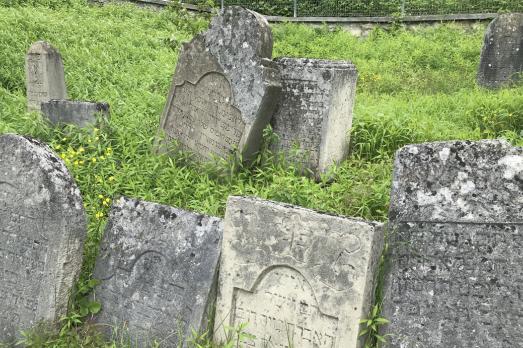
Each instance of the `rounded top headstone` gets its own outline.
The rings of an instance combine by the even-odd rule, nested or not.
[[[27,53],[30,54],[58,54],[58,51],[52,45],[45,41],[37,41],[31,45]]]

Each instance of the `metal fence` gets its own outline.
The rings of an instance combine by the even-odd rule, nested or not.
[[[301,17],[366,17],[434,15],[494,13],[502,11],[523,12],[523,0],[214,0],[217,6],[241,5],[265,15],[274,16]],[[184,3],[196,4],[202,0],[183,0]]]

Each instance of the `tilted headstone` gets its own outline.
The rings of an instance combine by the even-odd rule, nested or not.
[[[59,52],[47,42],[43,41],[38,41],[31,46],[26,57],[26,75],[27,103],[29,111],[41,111],[41,103],[54,99],[67,99],[67,92],[66,88],[63,63]]]
[[[43,115],[53,124],[60,124],[60,123],[76,125],[80,127],[85,127],[89,125],[95,125],[97,121],[97,115],[99,115],[106,119],[109,117],[109,104],[102,102],[72,101],[73,100],[56,100],[54,99],[41,104],[41,110]]]
[[[237,327],[243,323],[248,323],[245,331],[256,338],[244,338],[240,346],[259,347],[294,347],[307,348],[318,347],[341,348],[362,347],[359,337],[359,320],[367,316],[373,297],[375,273],[383,242],[383,229],[381,224],[337,216],[327,215],[291,205],[243,197],[230,197],[227,203],[215,324],[216,341],[225,341],[224,329],[218,325]]]
[[[386,280],[383,315],[392,322],[385,331],[391,334],[389,347],[413,348],[424,347],[478,347],[501,348],[523,346],[523,255],[523,148],[516,148],[503,141],[486,141],[474,142],[460,141],[410,145],[403,148],[396,155],[390,211],[389,254],[390,270]]]
[[[33,139],[9,134],[0,136],[0,342],[12,343],[18,339],[22,330],[27,330],[41,322],[45,322],[51,325],[56,324],[67,312],[70,291],[80,271],[82,261],[83,241],[87,232],[86,219],[81,197],[78,189],[62,161],[52,153],[47,146]]]
[[[279,140],[272,146],[276,150],[284,150],[287,158],[302,163],[304,169],[309,169],[318,174],[326,171],[330,165],[338,163],[344,159],[348,152],[349,133],[352,123],[352,114],[356,90],[357,72],[355,66],[349,62],[295,58],[282,58],[276,60],[281,72],[282,80],[282,95],[279,107],[271,122],[272,127]]]
[[[479,85],[489,88],[498,88],[512,81],[520,80],[519,74],[523,73],[523,13],[511,13],[500,15],[490,23],[485,34],[480,63],[477,78]]]
[[[109,222],[102,241],[100,253],[93,276],[102,282],[95,290],[97,300],[101,302],[103,308],[95,320],[100,324],[105,324],[106,334],[110,337],[120,334],[134,346],[149,347],[155,340],[168,347],[176,347],[191,336],[191,329],[200,332],[205,329],[215,297],[217,270],[221,244],[222,230],[221,219],[198,214],[167,206],[125,198],[121,198],[112,207]]]
[[[236,148],[248,159],[259,149],[263,129],[269,122],[279,98],[281,87],[278,69],[271,60],[273,41],[269,25],[263,16],[240,7],[226,7],[221,14],[213,19],[208,30],[194,38],[191,42],[183,45],[162,117],[161,128],[165,133],[163,148],[175,138],[182,149],[188,150],[201,159],[209,159],[215,156],[225,158]]]

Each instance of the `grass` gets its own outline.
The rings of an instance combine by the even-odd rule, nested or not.
[[[410,32],[400,28],[390,31],[376,30],[367,39],[358,39],[340,29],[314,28],[302,25],[284,24],[274,26],[275,56],[285,56],[352,60],[359,69],[359,78],[351,142],[352,156],[331,172],[332,181],[315,182],[296,174],[295,168],[284,165],[268,150],[262,151],[253,166],[246,166],[232,162],[197,165],[183,155],[172,158],[154,155],[152,146],[181,43],[206,26],[206,18],[192,19],[177,11],[156,12],[123,5],[86,6],[79,0],[65,2],[36,0],[25,6],[9,7],[9,0],[0,1],[0,134],[10,132],[34,136],[47,142],[64,159],[80,188],[89,218],[88,234],[81,277],[70,313],[63,321],[60,335],[31,334],[25,343],[41,340],[31,346],[79,347],[126,346],[122,341],[102,342],[89,323],[91,312],[85,298],[92,287],[91,274],[111,201],[120,194],[223,217],[227,195],[252,195],[345,215],[385,221],[387,214],[393,155],[403,144],[440,140],[493,138],[502,136],[519,145],[523,144],[523,86],[492,92],[476,88],[475,79],[484,27],[466,30],[454,25],[447,25]],[[36,40],[47,40],[59,49],[64,59],[69,96],[73,99],[107,101],[111,106],[111,121],[99,129],[51,128],[44,123],[39,115],[26,112],[24,57],[29,46]]]

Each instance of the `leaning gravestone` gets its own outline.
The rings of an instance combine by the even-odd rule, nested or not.
[[[279,73],[271,59],[273,42],[269,25],[263,16],[240,7],[226,7],[221,14],[213,19],[208,30],[183,46],[180,55],[161,121],[161,128],[165,133],[165,138],[162,148],[175,139],[180,147],[193,153],[201,159],[210,159],[214,157],[226,157],[237,147],[246,159],[253,155],[259,148],[264,127],[268,124],[276,106],[281,88]]]
[[[95,125],[97,122],[97,115],[98,115],[107,120],[109,116],[109,103],[101,102],[75,101],[69,100],[52,100],[41,103],[41,110],[43,115],[53,124],[72,124],[82,128],[91,125]]]
[[[101,280],[101,284],[96,288],[96,299],[102,303],[102,310],[95,320],[100,324],[106,324],[106,334],[111,337],[128,329],[123,335],[125,340],[130,342],[132,346],[147,347],[155,340],[163,342],[165,346],[176,347],[191,335],[192,328],[198,332],[205,329],[216,294],[215,288],[222,233],[221,219],[193,213],[167,206],[122,198],[113,205],[108,225],[101,246],[100,256],[97,261],[94,277]]]
[[[383,314],[392,322],[386,331],[391,334],[389,347],[413,348],[424,347],[478,347],[501,348],[523,346],[523,255],[523,148],[515,148],[503,141],[482,141],[478,142],[445,142],[406,146],[396,154],[390,212],[390,250],[391,270],[386,280]]]
[[[8,134],[0,136],[0,294],[0,342],[11,344],[18,338],[21,330],[27,330],[42,321],[52,325],[67,313],[70,291],[81,269],[83,241],[87,231],[85,214],[80,193],[62,161],[52,153],[47,146],[33,139]]]
[[[352,113],[356,88],[357,72],[355,66],[349,62],[295,58],[283,58],[275,60],[281,71],[282,81],[282,96],[279,107],[271,122],[272,127],[279,140],[274,145],[274,150],[283,150],[287,158],[301,162],[304,167],[318,174],[326,171],[329,166],[339,162],[344,159],[348,152],[348,135],[352,122]]]
[[[518,74],[523,73],[523,13],[513,13],[509,14],[501,14],[490,23],[485,34],[479,69],[477,77],[478,83],[482,86],[489,88],[497,88],[519,79]]]
[[[65,82],[63,62],[59,52],[47,42],[43,41],[38,41],[31,46],[26,57],[26,73],[27,103],[29,111],[41,111],[41,103],[54,99],[67,99],[67,94]]]
[[[315,347],[344,348],[361,347],[361,340],[358,340],[359,320],[367,316],[372,301],[377,263],[382,250],[383,236],[382,225],[338,216],[326,215],[307,209],[253,198],[230,197],[227,204],[224,232],[215,327],[218,341],[224,341],[224,330],[217,325],[237,327],[247,322],[246,333],[252,334],[253,338],[245,337],[241,345],[253,347],[291,347],[310,348]]]

